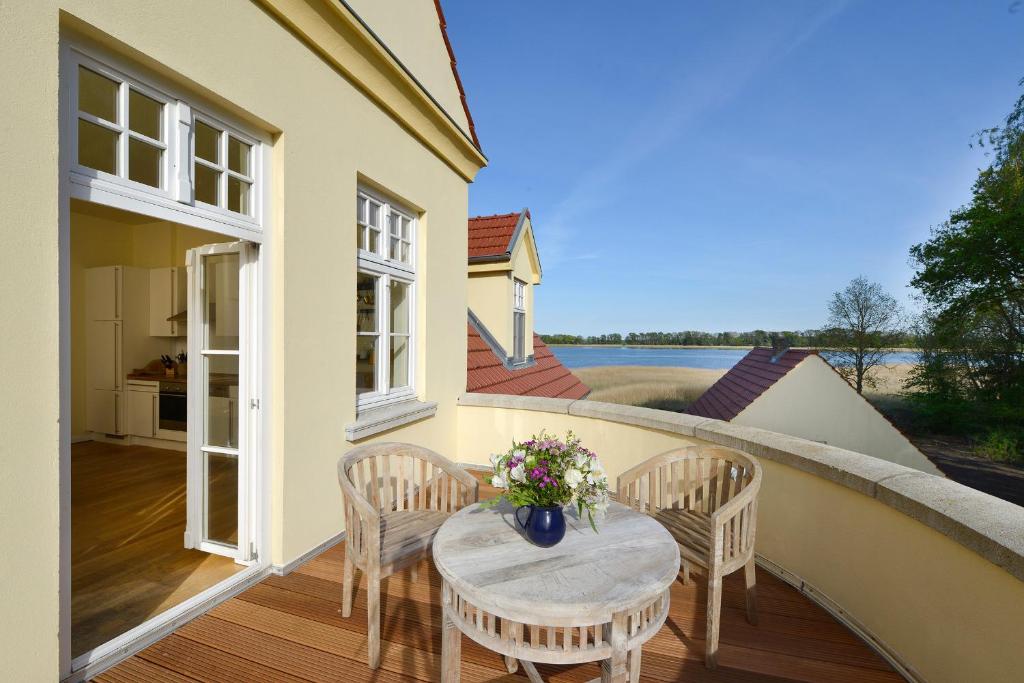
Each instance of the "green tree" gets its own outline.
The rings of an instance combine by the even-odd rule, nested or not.
[[[982,130],[975,143],[989,150],[990,165],[979,172],[969,204],[952,212],[948,221],[933,229],[929,240],[913,246],[910,253],[917,270],[911,284],[920,291],[926,307],[922,322],[923,361],[910,380],[911,393],[938,422],[967,429],[1006,429],[1019,432],[1024,428],[1024,96],[1020,97],[1002,126]]]
[[[870,282],[863,277],[856,277],[844,290],[834,293],[829,305],[829,318],[825,337],[829,346],[828,357],[839,373],[861,394],[865,386],[874,386],[875,380],[871,373],[874,368],[883,364],[885,357],[904,336],[903,327],[904,314],[896,299],[887,293],[880,284]]]

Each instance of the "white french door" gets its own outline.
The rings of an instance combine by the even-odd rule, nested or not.
[[[187,521],[185,547],[235,558],[240,564],[256,560],[252,508],[255,474],[252,452],[256,442],[258,399],[256,363],[256,312],[258,247],[245,241],[201,246],[188,251],[188,314]]]

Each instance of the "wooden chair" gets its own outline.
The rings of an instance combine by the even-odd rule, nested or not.
[[[679,544],[683,582],[689,584],[691,570],[694,565],[705,569],[708,579],[706,666],[713,669],[717,663],[723,577],[741,568],[745,569],[747,621],[756,625],[756,587],[754,549],[758,494],[762,477],[761,465],[751,457],[734,449],[711,446],[692,446],[668,451],[653,457],[622,474],[617,483],[619,502],[651,515],[665,526]]]
[[[357,566],[367,578],[369,667],[376,670],[380,663],[380,580],[412,565],[412,579],[416,580],[416,563],[430,555],[434,534],[451,513],[478,500],[478,482],[474,477],[444,457],[428,449],[405,443],[379,443],[354,448],[338,461],[338,477],[342,493],[347,534],[343,579],[342,616],[351,616],[354,582],[354,570]]]

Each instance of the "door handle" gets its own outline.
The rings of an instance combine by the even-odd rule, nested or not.
[[[152,428],[153,436],[155,437],[159,429],[159,395],[155,393],[152,397],[153,408],[152,413]]]

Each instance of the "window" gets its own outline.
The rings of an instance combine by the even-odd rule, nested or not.
[[[68,69],[70,97],[75,109],[68,133],[73,151],[71,176],[73,183],[154,201],[179,210],[250,229],[260,222],[259,197],[260,141],[174,97],[74,50]]]
[[[414,374],[413,359],[415,320],[415,219],[410,212],[379,196],[360,190],[357,194],[356,236],[357,240],[357,301],[356,390],[358,407],[363,408],[410,398],[414,395]]]
[[[226,209],[231,212],[246,215],[251,215],[251,198],[254,179],[252,173],[252,155],[254,144],[243,140],[238,134],[226,131],[197,115],[193,128],[193,172],[195,201]]]
[[[157,189],[167,189],[167,101],[154,92],[100,67],[90,68],[80,64],[77,68],[77,163],[81,166]]]
[[[524,282],[514,278],[513,283],[513,363],[521,363],[525,362],[525,336],[526,332],[525,315],[525,294],[526,286]]]

